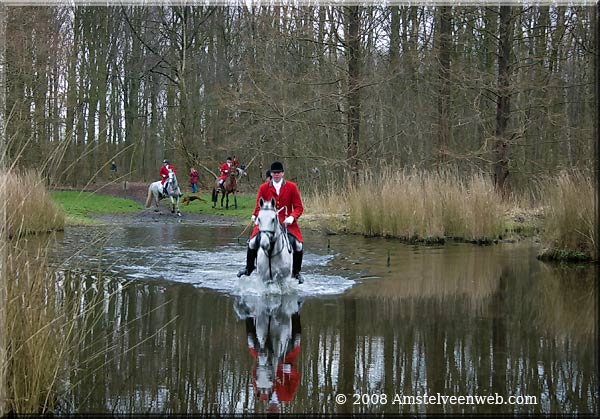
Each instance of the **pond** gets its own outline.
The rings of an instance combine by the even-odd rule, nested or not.
[[[536,244],[528,241],[481,247],[456,243],[430,247],[406,245],[394,240],[356,236],[331,236],[305,231],[305,283],[287,294],[265,298],[252,291],[252,279],[238,280],[235,274],[245,261],[245,242],[237,238],[242,228],[178,223],[151,223],[67,229],[58,239],[57,259],[73,274],[80,275],[102,300],[67,381],[71,384],[65,409],[72,412],[198,413],[215,414],[279,412],[293,413],[586,413],[598,411],[596,356],[596,292],[594,272],[590,267],[548,265],[535,259]]]

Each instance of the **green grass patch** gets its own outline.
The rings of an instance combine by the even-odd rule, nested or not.
[[[132,200],[87,192],[67,191],[57,191],[51,193],[52,200],[61,206],[66,214],[66,224],[71,225],[82,225],[97,224],[90,217],[106,214],[135,213],[145,210],[144,206]],[[185,194],[180,200],[180,209],[183,214],[191,214],[221,216],[235,218],[239,218],[242,223],[250,220],[255,204],[255,195],[237,195],[237,210],[234,206],[233,197],[229,201],[229,208],[225,210],[225,201],[222,209],[220,205],[220,195],[216,207],[212,208],[211,194]],[[167,210],[171,204],[168,199],[162,199],[158,206],[163,210]],[[199,196],[205,201],[195,200],[186,205],[183,201],[188,196]]]
[[[517,222],[510,220],[505,222],[505,232],[504,237],[507,238],[515,237],[519,238],[536,236],[539,232],[539,227],[535,224],[531,222]]]
[[[566,249],[544,249],[537,257],[538,259],[543,260],[549,261],[572,262],[588,262],[593,260],[590,254],[582,251]]]
[[[88,217],[96,215],[119,213],[133,213],[143,210],[143,206],[132,200],[103,195],[87,192],[65,191],[58,191],[50,193],[53,201],[60,205],[67,215],[66,223],[70,225],[86,225],[96,223]]]
[[[243,222],[249,221],[256,204],[256,195],[237,195],[237,210],[233,207],[233,199],[230,195],[229,204],[229,208],[225,210],[225,200],[221,209],[221,195],[218,196],[216,208],[212,208],[211,193],[204,194],[185,194],[180,201],[180,210],[185,214],[195,214],[218,215],[235,218],[239,218]],[[192,201],[188,204],[183,204],[183,199],[189,196],[200,196],[205,201],[196,200]],[[161,207],[169,201],[164,199],[160,204]]]

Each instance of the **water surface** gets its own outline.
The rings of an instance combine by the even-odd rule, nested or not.
[[[305,283],[284,296],[266,301],[253,291],[252,280],[240,283],[235,274],[245,261],[245,244],[236,240],[241,228],[156,223],[147,225],[70,228],[60,238],[57,260],[86,281],[105,302],[98,307],[98,319],[82,344],[78,362],[68,380],[72,384],[67,409],[78,412],[233,413],[277,411],[295,413],[441,413],[579,413],[598,412],[594,271],[584,266],[558,267],[535,260],[536,244],[529,242],[480,247],[462,243],[431,247],[403,245],[397,241],[356,236],[326,236],[305,231]],[[437,403],[443,396],[491,396],[495,404]],[[428,403],[401,403],[399,396],[437,396]],[[529,404],[508,404],[509,396],[530,397]]]

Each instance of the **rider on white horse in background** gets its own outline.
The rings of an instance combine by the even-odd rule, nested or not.
[[[266,202],[274,198],[276,203],[276,209],[279,211],[278,216],[280,222],[287,227],[287,233],[293,248],[293,257],[292,276],[297,279],[300,284],[303,283],[303,278],[300,272],[301,270],[303,255],[303,241],[301,232],[297,222],[298,218],[302,215],[303,211],[302,200],[297,185],[293,182],[284,180],[284,166],[280,161],[274,161],[270,168],[271,180],[260,185],[257,196],[255,209],[251,218],[252,222],[255,222],[260,209],[259,202],[261,198]],[[259,241],[257,238],[259,231],[259,227],[255,224],[254,228],[248,243],[246,267],[241,269],[236,276],[241,277],[243,274],[249,276],[255,268],[255,261],[258,253]]]
[[[232,159],[231,157],[227,157],[226,162],[221,165],[220,167],[221,175],[219,179],[219,189],[224,190],[223,186],[224,182],[228,175],[232,167]]]
[[[169,195],[168,194],[167,187],[167,183],[169,176],[169,172],[172,171],[176,175],[176,171],[174,166],[170,165],[167,159],[163,160],[163,165],[160,169],[161,183],[163,188],[162,193],[165,196]]]

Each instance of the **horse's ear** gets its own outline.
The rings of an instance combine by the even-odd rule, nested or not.
[[[260,207],[262,208],[264,204],[264,201],[262,197],[261,197],[259,201],[259,207]]]
[[[274,208],[276,208],[276,202],[274,198],[271,198],[271,206]]]

